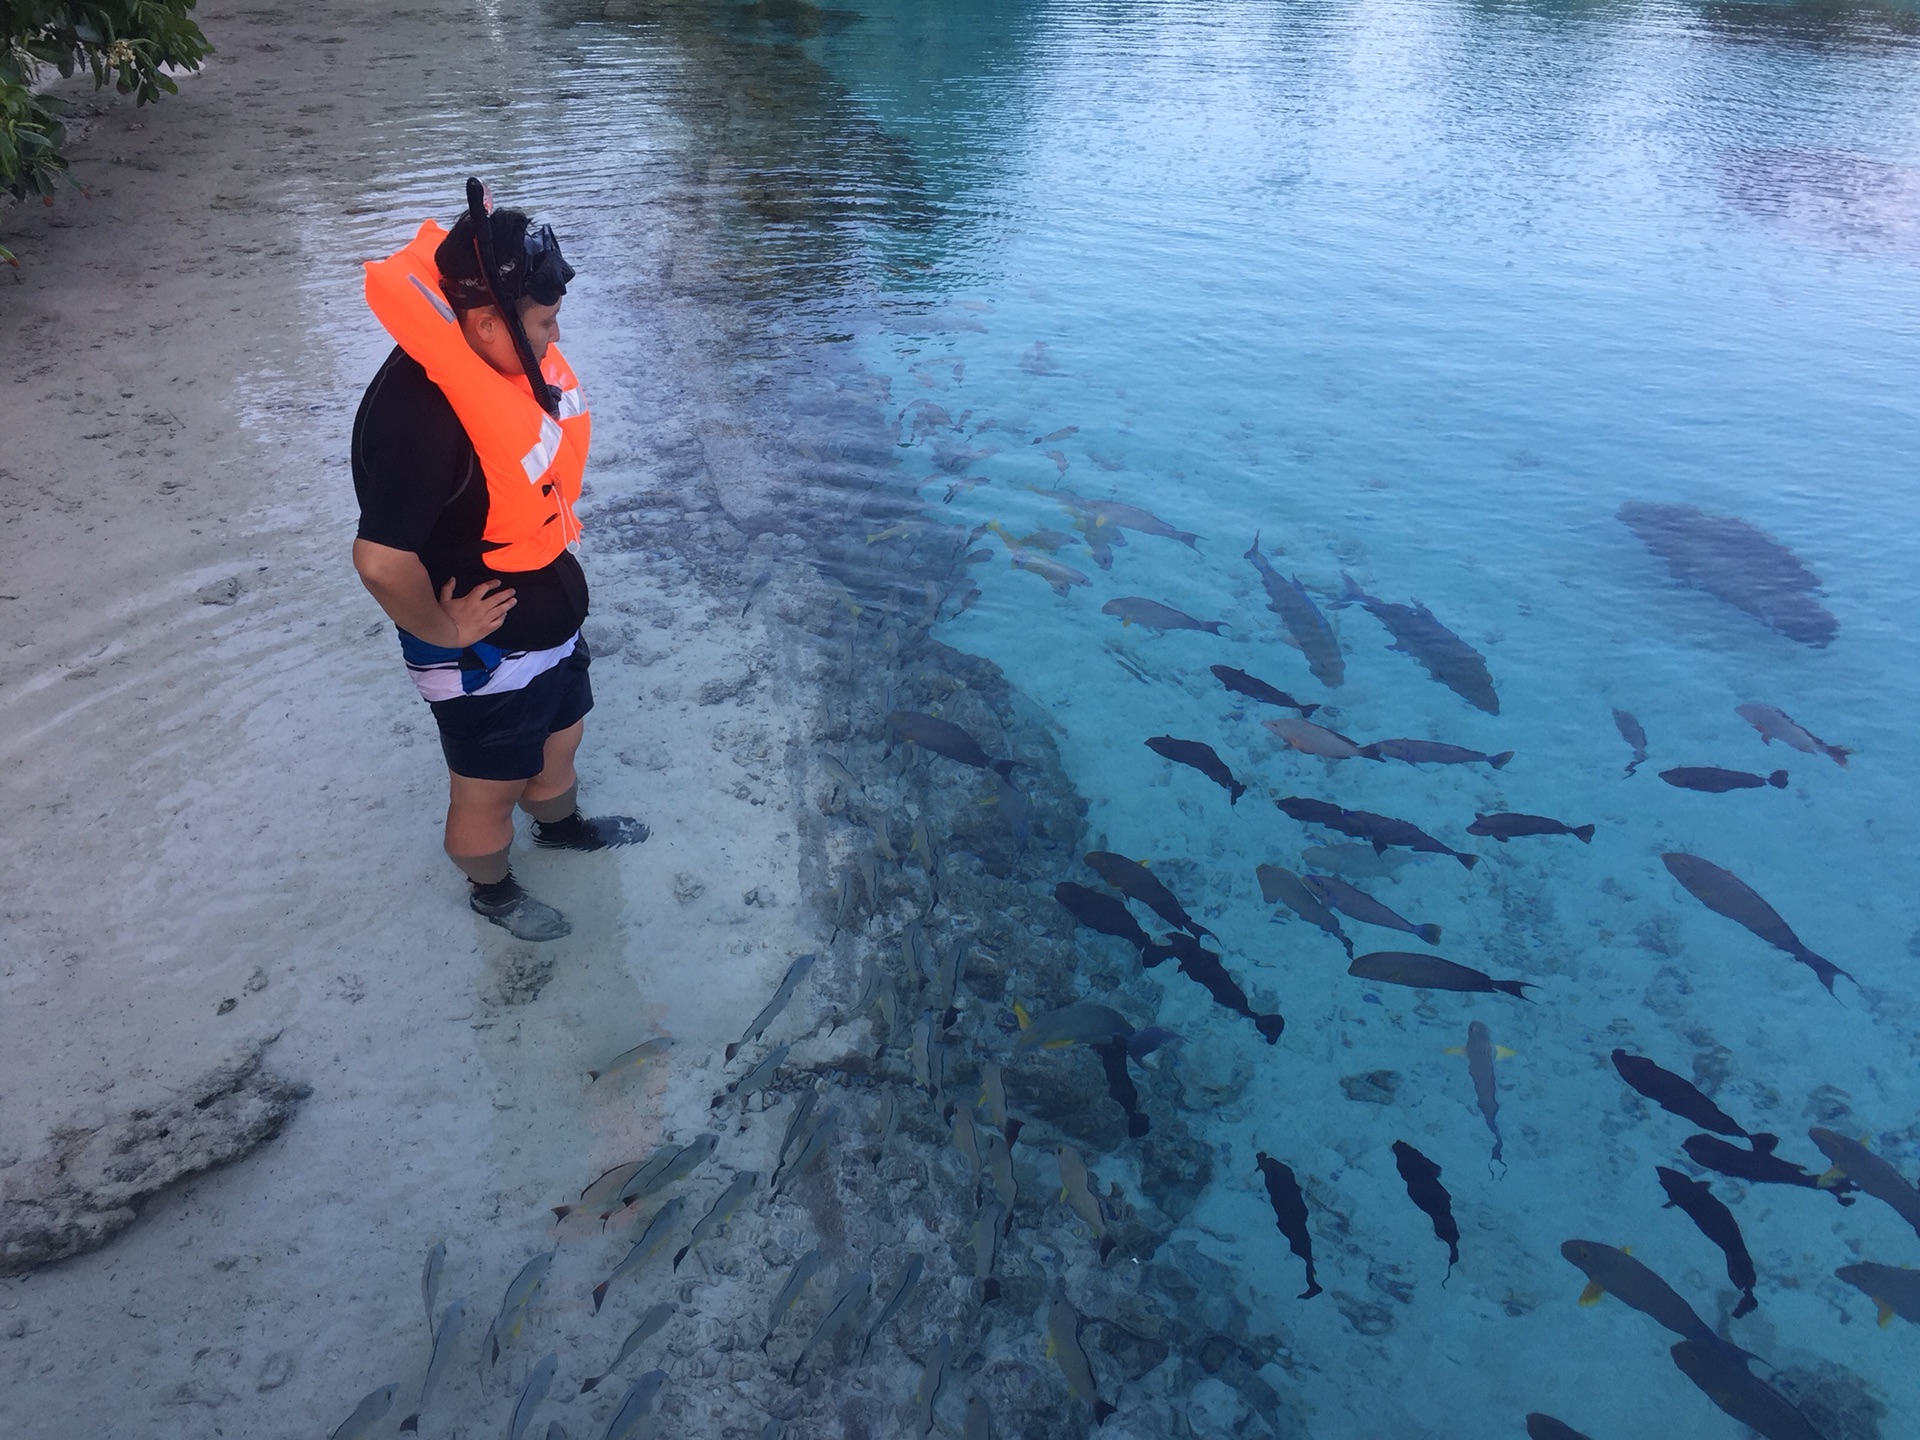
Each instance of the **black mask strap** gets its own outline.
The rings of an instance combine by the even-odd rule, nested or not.
[[[559,396],[545,380],[521,322],[517,305],[506,300],[498,269],[490,219],[485,202],[485,188],[477,178],[468,178],[466,190],[469,219],[473,228],[480,266],[495,305],[505,321],[515,350],[537,401],[549,415],[558,415]]]

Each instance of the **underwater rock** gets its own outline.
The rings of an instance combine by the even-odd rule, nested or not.
[[[1219,1379],[1209,1376],[1194,1387],[1187,1399],[1185,1418],[1192,1434],[1199,1436],[1230,1436],[1240,1433],[1240,1427],[1251,1417],[1247,1406],[1238,1393]]]
[[[258,1042],[202,1076],[164,1104],[137,1109],[94,1126],[55,1130],[45,1154],[8,1179],[0,1196],[0,1276],[18,1275],[35,1267],[98,1248],[134,1221],[145,1201],[175,1181],[239,1158],[276,1135],[311,1090],[265,1070],[262,1060],[268,1041]]]
[[[1371,1337],[1378,1337],[1391,1332],[1394,1323],[1392,1314],[1386,1307],[1375,1302],[1367,1301],[1343,1291],[1335,1290],[1331,1292],[1342,1315],[1357,1333]]]
[[[1241,1096],[1254,1077],[1251,1061],[1222,1045],[1199,1045],[1184,1048],[1175,1066],[1181,1108],[1195,1112],[1212,1113]]]
[[[1821,648],[1837,635],[1838,621],[1813,598],[1821,582],[1790,550],[1742,518],[1709,514],[1692,506],[1628,502],[1617,515],[1667,566],[1676,579],[1700,588],[1794,640]]]
[[[1386,1106],[1392,1103],[1403,1078],[1398,1072],[1384,1069],[1356,1075],[1343,1076],[1339,1084],[1349,1100]]]
[[[536,955],[530,952],[519,951],[506,954],[500,963],[494,997],[500,1005],[510,1007],[524,1006],[533,1003],[551,980],[555,970],[555,961],[550,957]]]

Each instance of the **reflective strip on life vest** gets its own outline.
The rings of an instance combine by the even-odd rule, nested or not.
[[[576,385],[561,392],[558,404],[558,418],[565,419],[586,413],[586,405],[582,388]]]
[[[558,453],[564,434],[555,420],[542,416],[540,440],[523,458],[521,463],[530,484],[539,484],[542,478]]]

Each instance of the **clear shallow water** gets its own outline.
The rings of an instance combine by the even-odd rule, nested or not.
[[[1740,1433],[1672,1368],[1664,1331],[1613,1301],[1585,1309],[1558,1244],[1575,1235],[1630,1246],[1716,1324],[1733,1301],[1718,1256],[1653,1182],[1692,1127],[1640,1104],[1606,1063],[1616,1044],[1720,1083],[1719,1103],[1818,1169],[1805,1127],[1830,1123],[1920,1174],[1912,897],[1916,538],[1907,489],[1919,444],[1920,91],[1911,10],[1829,7],[879,5],[627,6],[617,0],[546,40],[571,77],[555,96],[476,111],[471,74],[447,82],[445,112],[366,139],[378,175],[345,226],[370,254],[392,240],[393,215],[442,211],[465,168],[400,169],[381,156],[449,153],[498,125],[489,174],[578,234],[585,307],[618,300],[621,271],[664,263],[639,207],[710,211],[726,260],[689,281],[753,320],[729,342],[746,399],[864,368],[891,378],[899,461],[938,524],[1070,528],[1041,485],[1140,504],[1202,538],[1195,550],[1136,534],[1107,573],[1071,546],[1058,555],[1092,580],[1061,599],[984,537],[978,596],[939,636],[992,659],[1053,722],[1097,844],[1148,859],[1221,939],[1229,967],[1290,1022],[1274,1049],[1166,971],[1155,1016],[1187,1037],[1168,1063],[1232,1096],[1205,1120],[1219,1177],[1177,1237],[1221,1259],[1282,1349],[1272,1376],[1319,1438],[1517,1433],[1526,1410],[1545,1409],[1594,1436]],[[1814,1398],[1831,1439],[1920,1430],[1920,1338],[1831,1277],[1840,1263],[1920,1261],[1916,1239],[1883,1207],[1716,1179],[1759,1263],[1761,1310],[1727,1329]],[[1446,927],[1442,955],[1538,983],[1537,1005],[1363,985],[1330,938],[1261,904],[1253,870],[1327,838],[1277,813],[1266,794],[1307,794],[1407,817],[1486,861],[1417,860],[1372,889],[1401,913]],[[1613,514],[1647,498],[1742,515],[1790,545],[1824,580],[1840,638],[1814,651],[1671,579]],[[1347,683],[1325,692],[1284,642],[1243,553],[1256,531],[1279,567],[1330,593],[1344,569],[1385,600],[1420,599],[1489,658],[1503,713],[1488,717],[1432,682],[1359,608],[1336,610]],[[1520,754],[1505,772],[1324,762],[1284,752],[1206,671],[1233,664],[1330,708],[1321,718],[1361,739],[1405,734]],[[1806,970],[1681,894],[1658,862],[1664,849],[1693,850],[1752,881],[1811,945],[1860,977],[1831,1001]],[[1306,1184],[1323,1296],[1307,1302],[1253,1171],[1256,1148],[1285,1159]],[[1393,1170],[1395,1138],[1439,1160],[1464,1234],[1455,1273]],[[1494,1169],[1458,1047],[1475,1017],[1518,1054],[1498,1067],[1508,1166]],[[1850,767],[1762,746],[1731,707],[1766,700],[1859,754]],[[1472,812],[1507,807],[1598,825],[1596,841],[1469,842]],[[1791,788],[1714,797],[1667,788],[1653,772],[1673,763],[1791,770]],[[1253,790],[1240,804],[1140,743],[1163,731],[1211,743]],[[1223,637],[1124,630],[1099,605],[1140,594],[1228,624]],[[1654,759],[1629,781],[1610,707],[1646,723]],[[1341,1079],[1387,1069],[1401,1077],[1390,1104],[1350,1100]],[[575,359],[595,374],[620,347],[584,327]],[[820,502],[856,509],[878,466]],[[603,485],[620,485],[622,435],[601,450]],[[1417,943],[1349,923],[1362,950]],[[1102,1179],[1133,1182],[1126,1156],[1100,1161]],[[546,162],[550,146],[578,156],[562,180]],[[903,541],[874,542],[876,575]]]
[[[1524,1412],[1543,1409],[1592,1434],[1740,1434],[1669,1363],[1665,1331],[1614,1301],[1586,1309],[1559,1243],[1575,1235],[1630,1246],[1714,1322],[1733,1301],[1718,1255],[1654,1181],[1692,1128],[1637,1101],[1606,1060],[1616,1044],[1721,1084],[1719,1101],[1818,1171],[1808,1124],[1864,1135],[1912,1176],[1919,1168],[1914,856],[1914,455],[1920,452],[1920,80],[1914,11],[1872,7],[1411,5],[862,6],[764,30],[769,47],[798,42],[901,153],[910,193],[851,208],[871,264],[830,312],[869,366],[892,377],[908,474],[924,474],[935,521],[1069,530],[1071,517],[1031,486],[1135,503],[1202,537],[1196,549],[1133,534],[1104,574],[1081,547],[1057,554],[1092,580],[1059,598],[985,537],[977,601],[939,633],[995,661],[1055,722],[1096,843],[1151,860],[1223,942],[1229,966],[1291,1022],[1274,1050],[1171,975],[1157,1018],[1189,1037],[1180,1063],[1243,1074],[1247,1087],[1209,1122],[1223,1163],[1186,1236],[1232,1265],[1322,1437],[1518,1433]],[[1759,1265],[1761,1309],[1726,1332],[1782,1369],[1834,1435],[1911,1434],[1920,1426],[1920,1334],[1831,1277],[1850,1261],[1920,1262],[1914,1235],[1882,1206],[1718,1179]],[[1269,791],[1402,815],[1487,860],[1475,871],[1423,858],[1373,889],[1402,914],[1446,927],[1443,955],[1539,983],[1538,1005],[1365,985],[1330,938],[1261,904],[1253,869],[1323,839],[1274,810]],[[1626,500],[1679,502],[1744,517],[1790,546],[1823,580],[1840,637],[1824,650],[1797,644],[1671,576],[1614,517]],[[1345,686],[1327,693],[1285,643],[1243,553],[1256,531],[1278,567],[1329,593],[1344,569],[1385,600],[1420,600],[1489,658],[1503,713],[1485,716],[1433,682],[1357,607],[1331,612],[1348,660]],[[1407,735],[1520,754],[1507,771],[1325,762],[1283,751],[1208,673],[1232,664],[1331,708],[1320,717],[1356,738]],[[1809,944],[1859,977],[1830,1000],[1808,971],[1684,895],[1658,861],[1667,849],[1697,852],[1752,882]],[[1253,1168],[1256,1148],[1289,1162],[1306,1184],[1325,1296],[1306,1303]],[[1456,1273],[1393,1170],[1395,1138],[1439,1160],[1464,1234]],[[1507,1168],[1494,1169],[1459,1047],[1476,1017],[1518,1055],[1499,1067]],[[1764,700],[1859,754],[1850,767],[1762,745],[1732,706]],[[1473,812],[1506,808],[1597,824],[1597,839],[1472,843]],[[1791,771],[1791,788],[1706,796],[1665,786],[1653,772],[1680,763]],[[1159,732],[1210,742],[1252,789],[1241,803],[1141,744]],[[1100,604],[1143,595],[1228,625],[1223,637],[1123,629]],[[1654,759],[1629,781],[1611,706],[1645,723]],[[1339,1080],[1383,1068],[1402,1078],[1390,1105],[1349,1100]],[[1360,949],[1419,948],[1407,938],[1349,923]]]

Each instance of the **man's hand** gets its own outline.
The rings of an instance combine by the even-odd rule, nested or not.
[[[450,579],[436,595],[425,567],[416,554],[356,538],[353,549],[354,564],[365,586],[395,624],[427,643],[451,649],[464,649],[496,631],[516,601],[514,592],[498,580],[487,580],[457,599],[453,594],[454,582]]]
[[[453,624],[455,634],[452,640],[443,642],[448,648],[463,649],[497,630],[504,621],[507,612],[517,603],[514,592],[498,580],[487,580],[457,598],[453,594],[455,582],[451,577],[438,591],[439,607]]]

